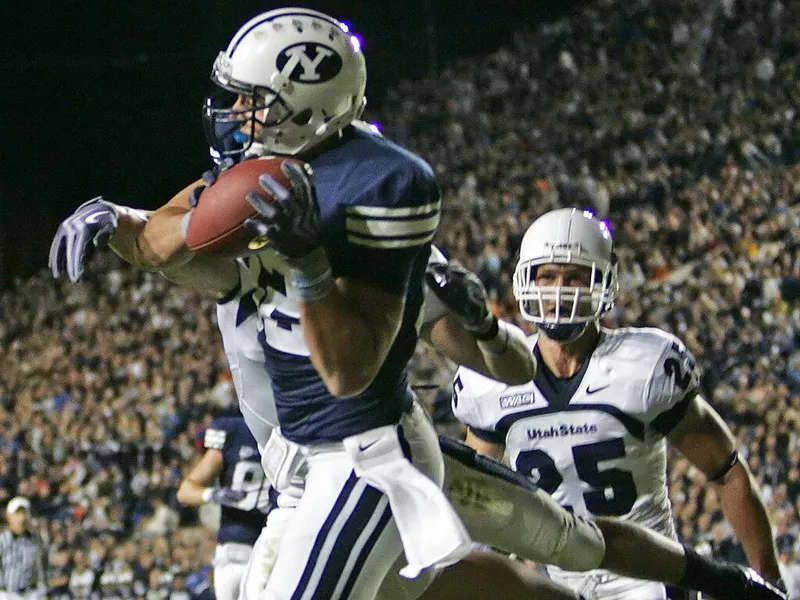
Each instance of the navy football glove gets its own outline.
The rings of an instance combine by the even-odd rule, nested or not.
[[[255,235],[267,237],[270,241],[270,245],[292,265],[293,260],[307,255],[320,246],[320,217],[311,168],[284,160],[281,169],[291,183],[289,190],[266,173],[258,178],[263,193],[251,192],[247,193],[247,200],[259,214],[246,221],[246,225]]]
[[[211,495],[210,501],[217,503],[224,506],[234,507],[245,498],[246,492],[225,487],[224,487],[214,489]]]
[[[489,306],[488,294],[483,284],[475,274],[459,265],[451,264],[433,263],[428,265],[426,272],[426,282],[431,292],[463,323],[464,327],[479,339],[492,339],[497,333],[497,320],[491,312]]]
[[[742,574],[744,581],[744,588],[747,593],[747,598],[755,600],[787,600],[788,596],[784,592],[765,580],[758,572],[751,568],[740,565],[735,565]]]
[[[118,213],[114,205],[99,196],[82,205],[71,215],[60,224],[51,245],[48,263],[54,278],[58,278],[65,273],[74,284],[82,277],[90,242],[96,248],[103,248],[118,226]]]
[[[268,174],[261,175],[258,180],[263,192],[249,192],[246,197],[258,214],[245,222],[246,227],[257,236],[268,238],[271,248],[285,259],[291,269],[289,275],[298,298],[303,301],[312,301],[324,298],[332,289],[334,285],[331,268],[325,250],[321,245],[321,220],[311,168],[307,165],[284,161],[280,168],[291,184],[288,189]]]

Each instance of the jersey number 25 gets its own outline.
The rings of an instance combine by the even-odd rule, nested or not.
[[[621,516],[630,512],[638,496],[632,474],[628,471],[617,468],[600,470],[599,462],[624,457],[626,453],[623,438],[616,438],[590,444],[578,445],[571,448],[577,474],[582,481],[590,485],[592,489],[584,493],[584,500],[588,511],[595,515]],[[557,469],[555,462],[551,456],[541,449],[521,451],[516,460],[516,470],[528,476],[538,471],[537,485],[549,494],[553,494],[563,482],[563,478]]]

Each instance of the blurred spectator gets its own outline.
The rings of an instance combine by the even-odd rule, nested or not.
[[[386,132],[428,159],[437,173],[444,198],[442,221],[435,241],[447,256],[480,274],[490,292],[494,312],[532,331],[520,318],[510,289],[516,254],[524,230],[541,213],[560,206],[590,207],[609,219],[618,242],[622,293],[607,326],[658,326],[681,336],[704,369],[702,391],[730,424],[763,492],[776,528],[788,581],[797,581],[800,493],[800,304],[800,122],[797,118],[800,14],[780,1],[599,0],[556,22],[518,31],[507,46],[487,56],[455,60],[434,78],[400,83],[388,93],[378,119]],[[50,582],[57,592],[87,599],[107,586],[132,587],[136,596],[157,599],[206,591],[214,534],[195,527],[196,513],[175,510],[174,491],[212,417],[221,410],[236,410],[231,381],[215,326],[214,302],[169,284],[159,276],[125,268],[111,253],[98,256],[80,285],[55,284],[45,271],[0,294],[0,421],[0,502],[22,493],[29,497],[51,546]],[[670,493],[680,538],[720,557],[743,561],[740,545],[720,521],[716,496],[700,475],[676,455],[669,466]],[[461,435],[448,410],[452,366],[421,345],[411,366],[411,383],[436,388],[421,392],[446,432]],[[136,545],[120,550],[135,535]]]

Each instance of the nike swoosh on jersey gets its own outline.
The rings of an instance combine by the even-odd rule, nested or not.
[[[366,444],[361,444],[359,445],[359,449],[361,452],[365,451],[376,444],[380,440],[376,440]]]
[[[610,387],[610,384],[606,384],[606,385],[598,387],[593,389],[589,386],[587,386],[586,391],[586,395],[590,395]]]

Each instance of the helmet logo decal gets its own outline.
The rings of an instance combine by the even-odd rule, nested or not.
[[[331,48],[322,44],[306,42],[293,45],[286,48],[279,53],[276,60],[276,66],[283,76],[294,82],[305,83],[323,83],[334,78],[342,68],[343,62],[340,56]]]
[[[561,250],[572,251],[579,253],[581,250],[581,246],[579,242],[556,242],[544,241],[544,247],[553,251],[557,250]]]

